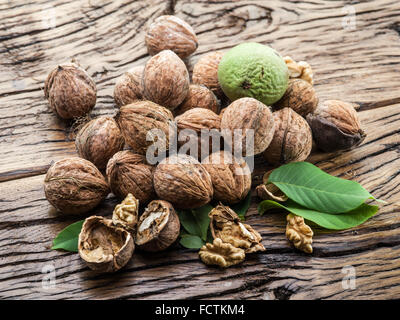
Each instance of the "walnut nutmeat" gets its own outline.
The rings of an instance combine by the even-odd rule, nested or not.
[[[288,68],[289,72],[289,77],[292,78],[299,78],[304,80],[313,85],[313,71],[311,67],[307,62],[303,61],[295,62],[297,61],[293,60],[290,56],[286,56],[283,58]]]
[[[113,224],[119,227],[122,227],[131,232],[135,231],[138,220],[139,201],[131,194],[129,193],[123,201],[115,207],[112,217]]]
[[[245,252],[243,249],[237,248],[232,245],[228,243],[224,243],[220,238],[215,238],[212,244],[208,243],[201,248],[199,252],[200,259],[207,265],[217,265],[224,268],[237,264],[241,263],[245,258]]]
[[[304,218],[293,214],[288,214],[287,219],[286,235],[287,239],[293,243],[296,248],[306,253],[313,253],[312,242],[313,232],[311,228],[304,222]]]

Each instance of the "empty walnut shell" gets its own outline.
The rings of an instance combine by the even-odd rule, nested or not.
[[[220,98],[224,97],[224,94],[220,86],[218,79],[218,67],[219,63],[223,56],[223,53],[219,51],[214,51],[216,52],[211,52],[201,57],[198,62],[194,65],[193,69],[192,80],[194,84],[200,84],[205,86],[214,92],[215,95]]]
[[[117,152],[108,163],[106,173],[111,190],[118,198],[124,198],[129,194],[131,194],[143,204],[147,203],[154,198],[155,194],[153,184],[153,175],[155,167],[152,166],[147,163],[145,156],[134,153],[128,150]]]
[[[58,116],[64,119],[71,119],[84,116],[92,110],[95,105],[97,92],[95,83],[85,70],[73,63],[69,63],[67,64],[61,64],[52,70],[45,81],[44,88],[44,93],[46,98],[49,102],[50,106]]]
[[[134,244],[132,236],[129,232],[122,228],[114,226],[112,220],[97,216],[93,216],[86,219],[79,234],[78,245],[79,256],[85,261],[89,268],[96,271],[103,272],[114,272],[125,266],[131,258],[134,251]]]
[[[109,193],[109,188],[101,172],[90,162],[82,158],[74,157],[60,160],[51,165],[46,175],[44,183],[44,189],[47,200],[59,211],[68,214],[77,214],[89,211],[98,205]]]
[[[146,64],[143,74],[143,80],[144,97],[149,100],[173,110],[181,104],[186,97],[189,91],[189,74],[183,61],[171,50],[165,50],[150,58]]]
[[[251,174],[250,169],[245,161],[234,157],[229,153],[225,151],[218,151],[203,160],[202,163],[211,177],[214,190],[214,199],[227,204],[234,204],[239,202],[246,197],[251,188]]]
[[[134,103],[121,107],[115,118],[126,142],[133,150],[135,153],[146,154],[147,149],[157,141],[163,147],[161,151],[165,151],[169,145],[169,126],[173,119],[172,113],[167,109],[150,101],[136,101]],[[164,135],[159,137],[156,131],[159,131]],[[148,137],[154,139],[147,140]],[[154,135],[151,134],[152,131]]]
[[[147,206],[144,212],[139,219],[136,237],[136,243],[141,250],[154,252],[164,250],[173,244],[179,236],[180,228],[180,222],[178,216],[170,203],[162,200],[154,200]]]
[[[318,98],[314,89],[312,85],[306,81],[301,79],[290,79],[288,87],[283,97],[273,106],[277,109],[281,109],[286,107],[290,107],[300,115],[304,117],[308,114],[314,112],[317,107],[318,103]]]
[[[163,50],[172,50],[182,59],[187,57],[193,53],[197,49],[198,45],[196,34],[190,25],[178,17],[170,15],[165,15],[157,18],[150,26],[145,37],[145,40],[149,54],[154,55]]]
[[[180,115],[184,113],[189,110],[196,108],[201,108],[208,109],[214,112],[214,113],[218,113],[219,109],[219,102],[217,98],[213,92],[206,87],[202,85],[191,84],[189,87],[189,92],[186,98],[178,108],[174,110],[175,115]]]
[[[343,150],[347,150],[356,147],[364,141],[366,134],[361,128],[360,122],[357,113],[352,104],[336,100],[328,100],[319,104],[314,113],[307,116],[307,120],[312,130],[313,136],[317,146],[322,150],[328,152]]]
[[[137,100],[142,100],[143,96],[142,77],[144,69],[144,66],[136,66],[126,72],[121,76],[117,79],[116,84],[114,88],[114,99],[117,106],[118,107],[129,104]]]
[[[98,168],[101,170],[105,169],[108,161],[115,153],[123,149],[124,145],[124,140],[119,128],[114,119],[110,117],[102,116],[88,122],[85,126],[81,128],[76,137],[75,142],[76,149],[79,156],[92,162]]]
[[[182,154],[176,154],[164,159],[158,165],[154,174],[154,187],[157,194],[161,199],[169,201],[176,207],[184,209],[201,207],[206,204],[212,199],[213,193],[213,188],[211,178],[205,168],[195,158]]]
[[[270,108],[253,98],[240,98],[229,105],[223,113],[221,123],[221,129],[226,132],[222,132],[228,144],[232,144],[234,141],[234,149],[238,148],[237,141],[241,142],[242,152],[242,156],[250,156],[258,154],[264,151],[269,145],[273,137],[275,128],[274,121]],[[235,132],[236,128],[242,130],[241,135]]]
[[[268,182],[269,177],[273,170],[270,170],[263,175],[263,183],[257,186],[256,188],[256,192],[258,197],[264,200],[272,200],[276,201],[283,202],[288,200],[288,198],[277,186],[273,184]]]

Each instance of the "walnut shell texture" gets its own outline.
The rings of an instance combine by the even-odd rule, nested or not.
[[[71,119],[85,116],[87,114],[92,110],[95,105],[97,92],[95,83],[85,70],[73,63],[59,65],[50,72],[44,84],[44,93],[46,98],[49,102],[50,106],[58,116],[64,119]]]
[[[134,244],[132,236],[129,232],[122,228],[113,225],[112,220],[99,216],[91,216],[85,220],[79,235],[78,244],[78,249],[80,257],[85,261],[90,269],[100,272],[114,272],[125,266],[131,258],[134,251]]]
[[[301,79],[290,79],[288,87],[283,97],[273,106],[277,109],[281,109],[287,107],[289,107],[305,118],[307,114],[314,112],[317,107],[319,101],[313,86],[309,83]]]
[[[132,194],[138,200],[141,205],[147,203],[154,198],[155,194],[153,184],[153,175],[155,167],[152,166],[147,163],[145,156],[134,153],[128,150],[117,152],[109,161],[107,167],[106,173],[111,190],[118,198],[125,198],[128,194]]]
[[[142,100],[143,96],[142,77],[144,69],[144,66],[137,66],[130,69],[117,79],[114,89],[114,99],[117,106],[118,107],[129,104],[137,100]]]
[[[141,250],[153,252],[161,251],[166,249],[174,243],[178,237],[180,232],[180,223],[179,218],[173,207],[169,202],[161,200],[154,200],[148,205],[139,220],[136,236],[136,243]]]
[[[126,143],[132,148],[135,153],[146,154],[148,147],[152,145],[155,141],[147,141],[146,137],[149,131],[153,129],[161,130],[165,136],[157,138],[160,143],[165,142],[164,146],[168,149],[169,143],[169,126],[173,121],[173,115],[168,109],[149,101],[143,100],[145,101],[135,101],[134,103],[121,107],[116,117],[116,119]]]
[[[57,161],[50,167],[46,175],[44,183],[44,189],[47,200],[59,211],[68,214],[79,214],[89,211],[98,205],[109,193],[109,188],[101,172],[90,162],[84,159],[76,157],[72,157]]]
[[[198,41],[195,33],[192,27],[187,23],[178,17],[170,15],[165,15],[157,18],[149,27],[145,38],[145,42],[147,46],[148,52],[150,55],[154,55],[164,50],[172,50],[182,59],[187,57],[193,53],[198,47]]]
[[[110,117],[102,116],[88,122],[85,126],[81,128],[76,137],[75,142],[76,149],[79,156],[88,160],[94,164],[101,170],[105,169],[108,161],[115,153],[123,149],[124,145],[124,140],[119,128],[114,119]]]
[[[173,110],[181,104],[189,92],[189,74],[183,61],[171,50],[164,50],[149,59],[145,66],[143,78],[144,97],[149,100]]]
[[[272,165],[284,164],[289,162],[304,161],[308,157],[311,152],[312,146],[312,135],[311,130],[306,120],[290,108],[286,108],[273,112],[276,127],[274,136],[271,143],[263,154],[264,158]]]
[[[181,154],[176,154],[164,159],[158,165],[154,174],[154,187],[157,194],[161,199],[171,202],[175,206],[179,208],[185,209],[201,207],[206,204],[212,199],[213,191],[212,181],[210,176],[203,166],[195,158]]]
[[[214,92],[215,95],[220,98],[224,96],[224,94],[220,86],[218,79],[218,66],[222,58],[224,53],[220,51],[214,51],[216,52],[211,52],[201,57],[198,61],[193,68],[192,80],[194,84],[200,84],[205,86]]]
[[[251,174],[250,169],[244,160],[235,158],[228,152],[224,151],[220,151],[212,154],[203,160],[202,163],[207,171],[210,175],[212,180],[214,191],[214,199],[227,204],[234,204],[239,202],[246,197],[251,188]]]
[[[217,98],[213,92],[205,86],[201,85],[191,84],[189,87],[189,92],[186,98],[178,108],[174,110],[175,115],[180,115],[184,113],[189,110],[196,108],[202,108],[211,110],[215,113],[219,113],[219,102]]]
[[[273,137],[275,128],[274,121],[270,108],[253,98],[246,98],[248,97],[236,100],[227,107],[222,116],[221,125],[221,129],[231,133],[234,139],[238,139],[234,131],[236,129],[242,129],[242,135],[241,140],[242,144],[242,156],[250,156],[262,153],[269,145]],[[246,141],[246,132],[248,129],[253,130],[254,135],[254,139],[250,139],[250,141]],[[245,143],[253,143],[253,148],[248,149]],[[227,142],[232,144],[232,139],[228,138]]]

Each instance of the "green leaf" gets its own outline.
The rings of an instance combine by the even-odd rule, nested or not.
[[[206,243],[201,238],[195,235],[189,235],[187,234],[182,236],[180,240],[180,244],[186,248],[193,249],[199,249]]]
[[[209,227],[210,221],[210,217],[209,219],[208,214],[212,209],[212,205],[206,205],[197,209],[189,210],[184,210],[178,211],[179,218],[182,226],[190,235],[194,235],[199,237],[206,242],[207,239],[207,231]]]
[[[307,162],[297,162],[284,165],[272,171],[268,181],[275,185],[291,199],[304,207],[318,211],[334,214],[340,214],[357,208],[369,198],[374,199],[374,197],[357,182],[338,178],[328,174],[312,164]]]
[[[276,208],[282,208],[296,215],[300,216],[317,224],[327,229],[338,230],[342,230],[355,227],[363,223],[378,212],[378,206],[373,206],[363,203],[358,208],[341,214],[333,214],[321,212],[305,208],[291,200],[289,200],[283,205],[277,202],[270,200],[264,200],[259,204],[258,209],[259,213],[262,214],[268,210]]]
[[[231,209],[235,211],[243,222],[245,219],[245,215],[247,211],[250,206],[251,202],[251,190],[244,199],[240,202],[236,204],[231,206]]]
[[[83,220],[76,222],[68,226],[59,233],[53,241],[53,245],[51,249],[56,250],[61,249],[67,251],[74,252],[78,252],[78,239],[84,220]]]

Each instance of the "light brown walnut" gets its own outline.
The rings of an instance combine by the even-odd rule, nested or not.
[[[245,250],[235,247],[229,243],[224,243],[220,238],[215,238],[212,244],[210,243],[205,244],[200,250],[199,253],[200,258],[205,264],[210,265],[217,265],[224,268],[241,263],[245,258]]]
[[[304,218],[290,213],[287,217],[286,238],[291,241],[296,248],[307,253],[313,253],[312,242],[313,232],[311,228],[304,223]]]
[[[119,227],[125,228],[128,232],[136,232],[136,227],[138,220],[139,202],[132,194],[128,194],[124,200],[114,208],[112,218],[113,224]]]
[[[208,109],[212,111],[217,114],[219,111],[219,102],[217,98],[213,92],[209,89],[203,85],[191,84],[189,87],[189,92],[187,96],[184,101],[180,104],[178,108],[174,110],[174,115],[180,115],[184,113],[189,110],[196,108],[201,108]]]
[[[116,82],[114,89],[114,99],[117,106],[118,107],[129,104],[137,100],[143,99],[143,92],[142,79],[144,68],[144,66],[137,66],[132,68],[119,77]]]

